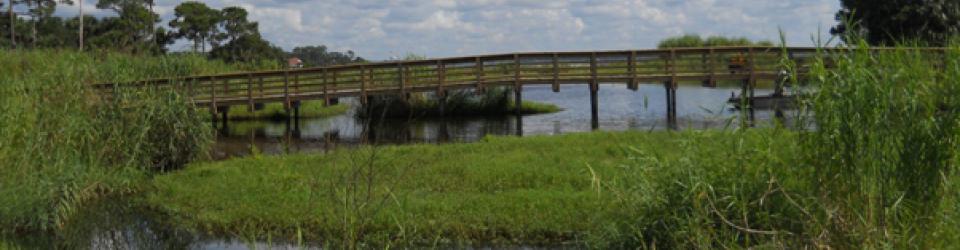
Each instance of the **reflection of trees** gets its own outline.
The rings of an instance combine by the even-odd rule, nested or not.
[[[194,234],[174,229],[170,226],[154,223],[146,210],[134,206],[124,199],[117,198],[115,199],[107,199],[80,209],[75,216],[54,234],[42,235],[29,238],[18,238],[26,248],[47,249],[186,249],[201,239]]]

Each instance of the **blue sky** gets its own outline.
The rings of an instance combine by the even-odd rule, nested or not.
[[[834,13],[840,8],[838,0],[542,0],[240,0],[209,0],[204,2],[213,7],[239,6],[249,10],[252,20],[260,22],[261,31],[268,40],[288,50],[298,46],[323,44],[337,50],[352,50],[369,59],[385,59],[410,53],[434,57],[529,51],[548,51],[642,49],[655,47],[658,41],[669,36],[685,34],[744,36],[755,39],[778,40],[778,27],[787,32],[788,45],[811,46],[811,37],[819,32],[824,33],[834,24]],[[166,21],[172,18],[174,7],[182,1],[158,0],[156,10]],[[75,16],[77,6],[65,6],[58,9],[58,16]],[[105,16],[105,11],[92,8],[96,0],[86,0],[84,9]],[[188,43],[180,42],[173,46],[174,51],[189,48]]]

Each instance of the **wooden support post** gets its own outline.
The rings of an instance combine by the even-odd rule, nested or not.
[[[446,115],[446,109],[447,97],[446,93],[442,93],[444,94],[439,94],[438,97],[439,112],[441,117],[445,117]]]
[[[553,75],[553,81],[552,88],[553,92],[558,92],[560,91],[559,78],[559,56],[557,53],[553,53],[552,57]]]
[[[209,79],[210,83],[210,105],[211,113],[216,114],[217,112],[216,88],[216,82],[215,77],[211,76]]]
[[[329,85],[330,90],[332,93],[332,95],[336,96],[338,90],[337,86],[338,82],[338,77],[339,71],[335,70],[333,70],[332,76],[332,80]],[[339,102],[338,98],[337,97],[332,97],[334,98],[330,98],[328,106],[329,105],[338,104]]]
[[[752,48],[748,48],[749,60],[749,84],[752,86],[756,85],[756,66],[754,49],[751,47]]]
[[[229,98],[230,96],[230,90],[229,83],[230,85],[229,79],[223,79],[223,91],[224,89],[223,95],[225,98]]]
[[[299,80],[299,74],[295,72],[294,73],[293,77],[294,77],[293,87],[293,91],[292,95],[295,96],[292,98],[294,102],[299,100],[300,93],[299,86],[300,85]]]
[[[297,100],[298,101],[294,101],[293,104],[294,115],[293,117],[297,125],[299,124],[300,114],[301,101]]]
[[[628,58],[628,71],[630,79],[628,85],[628,89],[635,91],[637,91],[639,82],[638,83],[638,78],[636,70],[636,51],[631,51],[631,52]]]
[[[476,56],[475,61],[475,70],[474,68],[476,87],[476,93],[481,94],[485,92],[485,89],[483,81],[484,73],[484,64],[481,58]]]
[[[677,104],[676,99],[676,82],[670,81],[666,81],[664,84],[666,92],[667,120],[667,125],[669,129],[677,129],[677,119],[676,108]]]
[[[229,106],[225,106],[222,111],[220,111],[221,116],[222,130],[225,131],[229,131],[227,130],[228,124],[228,118]]]
[[[263,98],[265,94],[264,89],[264,79],[262,76],[258,78],[258,84],[259,94],[260,98]]]
[[[248,74],[247,77],[247,89],[248,107],[248,111],[254,111],[255,108],[253,96],[253,79],[252,74]]]
[[[676,65],[677,61],[676,56],[676,50],[671,48],[670,53],[670,64],[669,62],[670,68],[671,80],[670,80],[673,85],[675,85],[678,83]]]
[[[324,106],[330,106],[330,99],[328,89],[328,78],[327,80],[328,69],[323,67],[322,72],[322,89],[324,102]]]
[[[446,78],[445,65],[443,61],[439,60],[438,59],[436,66],[436,68],[438,76],[438,82],[437,95],[442,97],[446,95],[444,86],[445,84]]]
[[[197,78],[192,78],[190,81],[189,85],[188,83],[188,97],[192,100],[194,100],[195,95],[195,91],[194,89],[198,82],[198,80]]]
[[[599,118],[598,111],[599,113],[598,105],[599,107],[598,96],[598,91],[599,87],[598,78],[598,72],[597,57],[596,53],[592,53],[590,59],[590,69],[591,79],[589,84],[589,88],[591,101],[591,123],[593,129],[599,129]]]
[[[717,82],[715,76],[715,68],[716,57],[715,52],[713,48],[709,48],[709,60],[708,64],[709,72],[709,76],[708,81],[709,87],[717,87]]]
[[[291,107],[289,92],[289,76],[288,71],[284,71],[283,81],[284,85],[283,84],[284,105],[284,110],[289,111]]]
[[[514,95],[515,93],[514,100],[515,105],[514,110],[516,115],[520,117],[522,110],[522,90],[521,79],[519,54],[514,54]]]
[[[366,74],[366,70],[365,66],[361,66],[360,72],[361,84],[361,93],[360,100],[361,104],[366,105],[367,101],[367,96],[366,89],[368,78],[367,80]]]
[[[402,100],[406,101],[407,94],[406,77],[405,67],[402,63],[398,63],[396,67],[397,67],[398,80],[400,96]]]

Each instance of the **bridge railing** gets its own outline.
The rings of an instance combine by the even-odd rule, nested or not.
[[[597,84],[603,82],[623,82],[633,89],[643,83],[674,83],[685,81],[696,81],[715,86],[719,81],[742,81],[752,83],[775,80],[780,70],[784,51],[781,47],[723,47],[656,50],[577,52],[544,52],[505,54],[406,61],[383,62],[299,69],[236,73],[147,80],[138,82],[96,84],[95,88],[106,95],[118,90],[148,86],[178,89],[196,103],[213,107],[228,105],[274,102],[283,102],[288,105],[298,100],[315,99],[328,99],[349,96],[359,97],[364,101],[368,95],[401,94],[413,92],[434,92],[442,96],[447,90],[471,88],[481,91],[493,86],[520,86],[530,84],[547,84],[558,90],[563,84]],[[804,67],[809,66],[816,53],[815,48],[786,48],[786,55],[801,68],[800,74],[805,74]]]

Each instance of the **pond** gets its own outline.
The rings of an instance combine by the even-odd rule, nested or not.
[[[369,124],[356,120],[352,113],[334,117],[291,121],[229,121],[226,126],[218,125],[217,143],[213,152],[214,158],[221,159],[247,155],[254,149],[267,154],[302,152],[315,153],[339,147],[366,144],[390,144],[472,142],[489,135],[549,135],[592,131],[589,91],[586,85],[564,86],[558,93],[553,92],[550,86],[534,86],[524,87],[523,101],[534,101],[554,104],[562,108],[561,112],[518,117],[510,115],[498,117],[462,117],[395,119]],[[634,130],[662,130],[668,128],[665,89],[660,85],[641,85],[637,91],[628,90],[623,84],[601,84],[599,90],[599,130],[611,131]],[[727,101],[732,94],[741,91],[738,86],[707,88],[695,85],[680,85],[677,91],[677,129],[735,128],[739,125],[738,118],[741,112],[734,109]],[[776,112],[769,110],[758,110],[754,112],[755,124],[762,126],[775,118]],[[756,89],[756,96],[772,94],[772,89]]]

